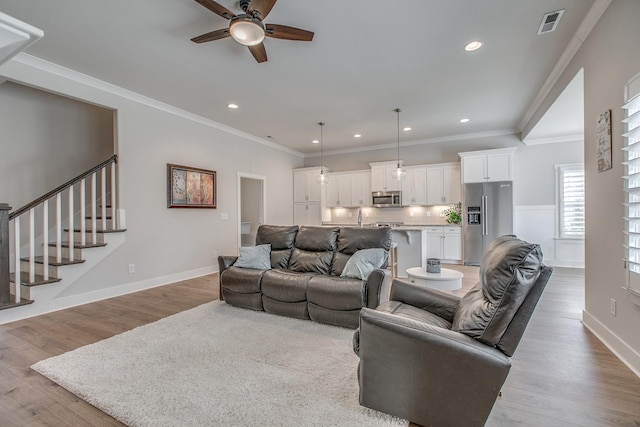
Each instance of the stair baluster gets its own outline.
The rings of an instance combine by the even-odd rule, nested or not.
[[[106,205],[107,201],[106,192],[106,168],[101,169],[101,199],[100,197],[101,203],[101,230],[107,230],[106,221]]]
[[[50,202],[46,199],[43,203],[43,275],[44,281],[49,280],[49,241],[48,237],[49,223],[49,216],[48,203]]]
[[[21,251],[20,224],[20,218],[19,216],[14,219],[14,242],[15,264],[15,276],[16,276],[14,284],[15,284],[15,303],[17,304],[21,299],[21,292],[20,281],[19,277],[21,269]]]
[[[31,282],[35,281],[35,245],[34,241],[35,235],[35,208],[31,208],[29,212],[29,242],[28,240],[29,248],[29,281]]]
[[[92,240],[92,244],[97,244],[97,234],[96,227],[97,229],[96,216],[96,173],[94,172],[91,176],[91,218]]]
[[[111,167],[111,221],[112,219],[111,227],[112,231],[117,229],[116,218],[116,194],[114,190],[116,187],[116,164],[112,162]]]
[[[86,194],[85,181],[84,177],[80,182],[80,201],[79,199],[80,207],[80,233],[81,237],[80,244],[83,248],[86,244],[86,215],[85,198]]]
[[[70,261],[74,261],[74,245],[75,241],[74,230],[74,202],[73,191],[74,185],[70,185],[68,192],[68,225],[69,229],[68,236],[68,258]]]

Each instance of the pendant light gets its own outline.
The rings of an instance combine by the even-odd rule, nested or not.
[[[327,180],[327,177],[324,170],[323,155],[323,126],[326,124],[323,122],[319,122],[318,124],[320,127],[320,139],[321,161],[321,168],[320,173],[318,177],[317,182],[321,184],[322,185],[326,184]]]
[[[400,155],[400,122],[399,120],[401,109],[397,108],[393,110],[397,115],[397,167],[393,170],[392,174],[393,178],[399,181],[403,180],[406,176],[406,170],[401,166]]]

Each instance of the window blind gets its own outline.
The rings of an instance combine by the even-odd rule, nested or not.
[[[585,233],[585,211],[584,202],[585,198],[584,181],[584,170],[582,166],[560,166],[560,237],[565,238],[583,238]]]
[[[625,117],[623,121],[626,127],[626,131],[623,135],[625,141],[623,146],[625,175],[623,176],[625,193],[625,250],[629,274],[627,286],[632,291],[640,294],[640,93],[636,93],[627,98],[627,103],[622,107],[625,111]]]

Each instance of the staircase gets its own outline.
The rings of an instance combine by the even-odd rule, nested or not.
[[[118,227],[116,203],[117,199],[116,172],[117,155],[109,159],[21,208],[9,214],[11,208],[6,204],[0,204],[0,323],[61,308],[56,300],[66,289],[124,242],[124,229]],[[8,311],[22,311],[11,315]],[[50,201],[53,209],[49,209]]]

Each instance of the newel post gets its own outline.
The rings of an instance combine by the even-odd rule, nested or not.
[[[0,203],[0,306],[8,305],[11,304],[10,287],[10,260],[9,225],[9,212],[11,208],[7,203]]]

